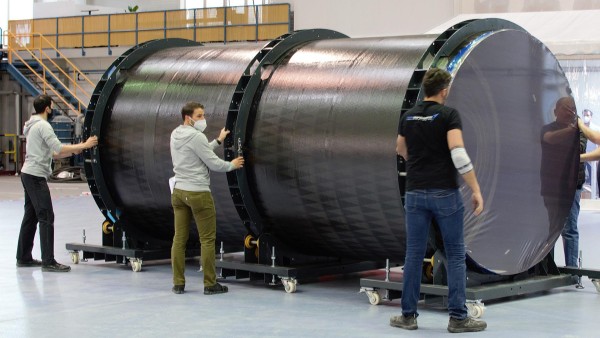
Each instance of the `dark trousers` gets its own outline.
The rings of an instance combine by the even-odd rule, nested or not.
[[[18,261],[32,261],[32,252],[37,225],[39,222],[40,236],[41,256],[43,264],[51,264],[54,260],[54,215],[50,192],[47,182],[45,178],[21,173],[21,179],[24,189],[25,198],[24,215],[21,226],[19,237],[16,257]]]

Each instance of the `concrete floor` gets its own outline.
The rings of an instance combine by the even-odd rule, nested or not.
[[[203,296],[197,260],[189,260],[186,273],[187,283],[185,295],[171,294],[171,270],[168,261],[144,262],[143,272],[133,273],[129,267],[97,261],[84,262],[73,266],[70,273],[47,273],[38,268],[15,268],[16,242],[23,211],[23,194],[19,179],[15,177],[0,177],[0,217],[3,233],[0,237],[0,286],[1,290],[0,323],[0,337],[395,337],[434,337],[451,335],[446,330],[448,317],[444,309],[428,305],[420,307],[419,327],[418,331],[406,331],[388,326],[389,317],[400,313],[399,299],[376,306],[369,305],[366,295],[358,293],[360,276],[372,274],[381,275],[381,271],[328,279],[322,282],[298,285],[297,293],[287,295],[281,287],[271,288],[260,283],[229,279],[222,282],[231,288],[227,295]],[[488,330],[474,334],[480,337],[600,337],[600,295],[588,279],[583,279],[584,290],[571,286],[519,297],[486,302],[486,311],[483,318],[488,322]],[[51,184],[56,218],[55,227],[55,254],[58,261],[70,264],[70,258],[64,243],[81,241],[82,230],[86,229],[87,243],[100,244],[100,226],[102,218],[85,184]],[[600,269],[599,227],[600,211],[584,210],[580,216],[581,247],[585,267]],[[556,248],[558,265],[563,264],[561,244],[558,240]],[[33,257],[40,258],[37,238]]]

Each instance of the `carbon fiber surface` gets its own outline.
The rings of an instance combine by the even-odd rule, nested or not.
[[[275,237],[308,253],[366,259],[381,259],[388,258],[403,261],[405,243],[403,210],[396,180],[396,158],[394,152],[400,109],[407,83],[414,70],[416,62],[433,39],[432,37],[406,38],[364,39],[341,39],[311,43],[296,51],[271,77],[261,99],[252,136],[253,146],[249,156],[256,180],[256,197]],[[412,46],[409,51],[399,46]]]
[[[130,236],[142,241],[157,242],[164,246],[172,241],[173,229],[173,219],[168,182],[169,177],[173,176],[169,145],[170,132],[181,122],[180,110],[185,102],[193,100],[204,103],[208,126],[205,133],[210,140],[218,136],[220,129],[224,127],[228,104],[241,72],[260,47],[256,45],[241,46],[185,48],[168,49],[149,56],[125,74],[121,74],[120,84],[111,96],[111,116],[103,121],[101,155],[102,166],[109,188],[122,212],[122,219]],[[218,239],[240,242],[245,234],[228,192],[226,179],[224,173],[212,173],[211,186],[217,212],[218,228]],[[217,154],[222,158],[222,149],[217,149]]]
[[[328,40],[309,43],[290,52],[272,72],[266,72],[263,85],[255,99],[254,116],[249,125],[247,148],[244,153],[252,198],[265,222],[259,228],[301,253],[370,260],[390,259],[402,264],[405,247],[404,218],[394,150],[401,107],[415,69],[430,68],[431,57],[422,65],[419,61],[436,36],[410,36],[406,37]],[[568,139],[563,146],[564,152],[549,164],[542,161],[541,128],[554,121],[553,106],[557,99],[568,94],[568,83],[554,56],[537,40],[524,31],[502,30],[489,34],[473,35],[440,63],[448,64],[455,76],[447,103],[461,111],[466,146],[477,170],[486,203],[484,215],[475,219],[469,214],[470,193],[463,185],[466,243],[469,256],[479,267],[502,274],[513,274],[526,270],[540,261],[553,247],[573,197],[575,186],[569,181],[577,166],[576,143]],[[101,140],[101,160],[108,187],[123,211],[122,219],[128,226],[128,233],[138,239],[167,245],[172,237],[172,217],[167,180],[173,174],[169,150],[169,134],[181,121],[179,112],[184,102],[193,100],[205,103],[208,123],[207,136],[214,139],[223,125],[235,86],[244,69],[261,46],[244,46],[172,48],[155,53],[124,74],[110,100],[111,116],[104,117]],[[219,240],[238,244],[246,233],[234,208],[224,173],[211,175],[211,187],[216,203]],[[565,184],[547,196],[541,194],[542,182],[565,180]],[[556,170],[542,171],[542,166],[553,166]]]

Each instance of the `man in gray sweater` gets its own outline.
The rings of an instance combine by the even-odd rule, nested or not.
[[[171,256],[173,275],[173,286],[172,291],[177,294],[183,294],[185,286],[185,257],[186,245],[189,235],[189,226],[193,216],[198,230],[201,246],[201,260],[204,276],[204,294],[208,295],[227,292],[228,288],[216,282],[215,255],[216,225],[216,214],[213,200],[210,190],[210,170],[218,172],[228,172],[242,167],[244,162],[242,157],[235,158],[230,162],[222,160],[213,151],[222,143],[229,132],[223,128],[220,133],[218,138],[210,142],[203,133],[206,126],[203,105],[195,102],[188,102],[183,107],[181,113],[183,124],[172,131],[170,142],[170,148],[175,176],[171,200],[174,211],[174,222],[175,232],[172,245]]]
[[[25,161],[21,171],[21,179],[25,194],[25,209],[20,231],[16,256],[17,262],[17,267],[31,267],[42,266],[42,271],[57,272],[69,272],[71,267],[57,263],[54,257],[54,216],[50,192],[46,179],[51,173],[52,158],[62,158],[81,153],[81,151],[97,145],[98,141],[96,136],[92,136],[82,143],[76,144],[62,144],[55,134],[51,126],[47,121],[52,116],[52,99],[46,95],[40,95],[34,99],[34,106],[35,112],[30,119],[25,123],[24,134],[26,138],[26,152]],[[40,230],[41,261],[33,259],[32,254],[34,239],[38,222]]]

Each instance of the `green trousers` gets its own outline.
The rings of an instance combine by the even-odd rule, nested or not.
[[[192,217],[194,218],[198,230],[201,247],[201,262],[203,270],[204,280],[204,287],[216,285],[215,254],[216,226],[216,215],[213,198],[210,192],[193,192],[176,189],[174,189],[171,199],[174,212],[174,225],[175,231],[171,253],[171,259],[173,274],[173,285],[185,285],[185,258],[186,246],[189,236],[189,229]]]

